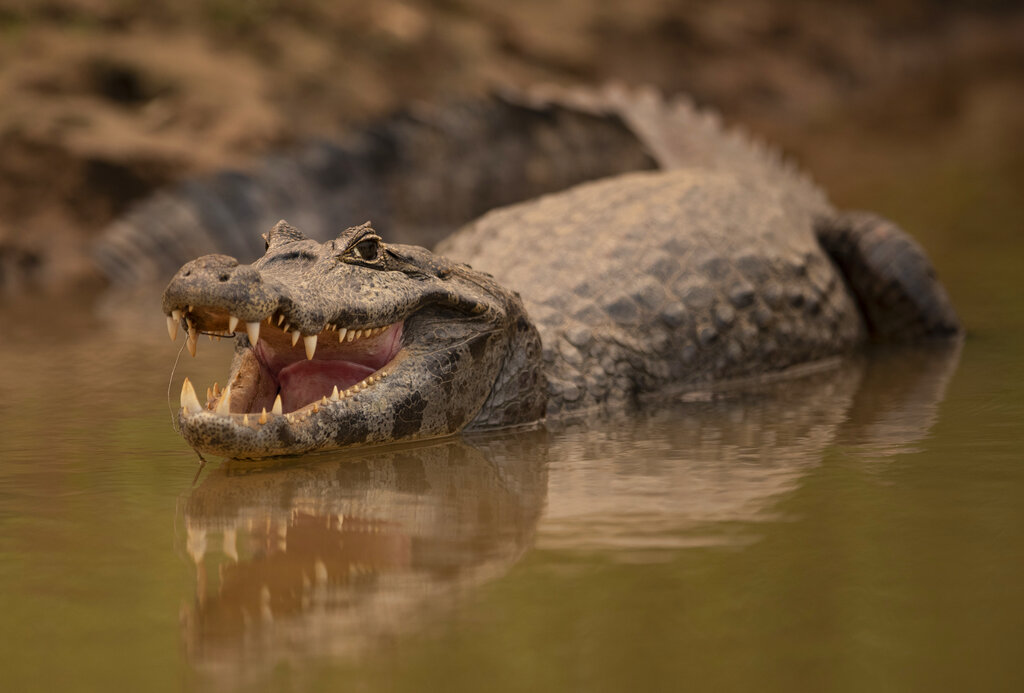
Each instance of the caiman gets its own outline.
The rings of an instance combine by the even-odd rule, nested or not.
[[[99,254],[114,279],[139,262],[205,243],[248,251],[239,240],[241,223],[262,219],[276,207],[305,221],[315,209],[314,239],[282,220],[263,236],[265,255],[248,265],[224,254],[205,255],[182,266],[163,293],[163,305],[172,339],[182,327],[193,355],[200,332],[237,338],[227,387],[211,389],[203,405],[186,379],[178,418],[184,438],[198,451],[242,458],[281,455],[524,424],[713,387],[717,384],[774,377],[855,349],[867,342],[948,338],[960,334],[960,323],[922,248],[896,225],[870,213],[836,211],[821,190],[776,152],[723,125],[685,100],[666,100],[651,92],[610,89],[599,92],[538,92],[463,109],[458,117],[401,118],[338,146],[319,145],[317,164],[309,164],[309,151],[271,161],[256,174],[227,174],[154,201],[111,230]],[[434,252],[386,236],[432,244],[449,228],[490,207],[525,200],[490,212],[441,241]],[[329,238],[325,231],[345,214],[368,210],[380,215]]]

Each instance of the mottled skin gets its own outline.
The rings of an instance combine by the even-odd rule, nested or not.
[[[819,189],[772,152],[720,127],[717,121],[684,103],[666,104],[650,94],[534,96],[536,110],[571,109],[606,124],[611,114],[651,152],[664,171],[620,175],[489,213],[441,243],[436,256],[420,248],[387,244],[379,265],[337,260],[341,252],[373,229],[358,226],[321,245],[282,223],[271,232],[268,253],[249,267],[222,256],[202,258],[183,267],[164,294],[165,312],[195,304],[198,329],[220,329],[228,313],[250,322],[282,313],[305,335],[321,333],[327,323],[365,327],[405,320],[402,356],[383,368],[389,378],[320,412],[273,417],[265,424],[239,425],[238,415],[181,414],[182,432],[196,449],[234,456],[262,456],[532,422],[542,417],[599,406],[624,407],[645,396],[705,388],[721,381],[761,377],[853,349],[870,338],[906,340],[959,334],[959,323],[922,250],[894,225],[872,215],[835,212]],[[202,324],[205,306],[217,311],[221,323]],[[248,347],[241,337],[236,364]],[[233,273],[227,281],[220,278],[221,268]]]
[[[362,241],[378,243],[375,231],[367,225],[347,229],[334,241],[319,245],[282,221],[267,236],[267,254],[253,265],[241,265],[227,256],[205,256],[183,266],[164,293],[165,311],[193,304],[192,323],[199,332],[224,332],[228,313],[249,322],[280,314],[301,334],[321,334],[329,323],[368,328],[403,322],[401,350],[376,373],[382,377],[367,389],[319,406],[317,411],[306,408],[259,423],[255,415],[244,422],[239,380],[252,381],[249,339],[240,332],[229,382],[236,388],[230,415],[182,410],[179,417],[182,434],[196,450],[235,457],[257,457],[445,434],[460,430],[483,413],[498,427],[536,419],[543,415],[544,383],[539,361],[540,345],[536,329],[527,321],[519,298],[487,277],[416,247],[382,244],[376,261],[364,261],[351,250]]]

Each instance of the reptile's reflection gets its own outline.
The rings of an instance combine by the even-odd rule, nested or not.
[[[673,406],[660,406],[638,415],[542,432],[503,433],[331,458],[311,458],[302,466],[253,470],[252,463],[224,466],[209,476],[187,501],[184,520],[198,579],[195,603],[186,610],[185,629],[189,654],[198,668],[220,673],[217,685],[254,679],[283,661],[352,655],[386,638],[419,629],[459,590],[502,576],[530,546],[559,551],[597,551],[635,561],[689,546],[748,539],[750,523],[770,519],[777,499],[798,485],[830,449],[873,460],[908,450],[927,434],[958,360],[959,346],[885,351],[846,360],[818,374]]]
[[[939,405],[959,361],[961,344],[937,344],[923,347],[889,347],[841,360],[836,366],[800,378],[717,393],[714,397],[673,407],[657,406],[615,428],[597,430],[571,425],[554,436],[548,454],[550,458],[548,504],[536,541],[541,548],[564,550],[603,550],[625,560],[656,559],[655,553],[702,545],[750,541],[749,523],[771,520],[775,499],[796,487],[810,470],[819,466],[827,450],[841,448],[844,454],[875,460],[913,449],[935,422]]]
[[[311,656],[348,656],[392,636],[415,629],[426,615],[464,588],[505,573],[531,543],[546,491],[546,466],[542,457],[544,432],[528,431],[491,437],[472,446],[459,439],[374,451],[368,454],[315,457],[298,467],[226,463],[211,473],[191,495],[183,507],[188,551],[196,566],[197,583],[194,604],[184,609],[185,642],[191,661],[218,680],[242,682],[283,661]]]

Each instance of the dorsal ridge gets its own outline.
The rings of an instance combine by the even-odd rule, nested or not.
[[[789,188],[796,195],[819,208],[828,207],[827,197],[822,189],[779,149],[739,128],[727,127],[718,113],[712,110],[699,108],[689,96],[682,94],[668,97],[651,86],[629,87],[619,83],[611,83],[601,88],[569,87],[542,85],[523,91],[519,97],[534,106],[557,105],[596,115],[616,115],[640,140],[662,169],[701,168],[776,180]]]

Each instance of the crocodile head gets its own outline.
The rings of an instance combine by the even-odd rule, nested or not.
[[[183,436],[197,451],[242,458],[304,453],[313,450],[450,434],[469,426],[503,426],[535,420],[543,414],[546,390],[541,364],[539,335],[526,317],[520,299],[485,275],[416,247],[384,243],[368,223],[345,230],[337,239],[319,244],[282,220],[266,236],[266,254],[250,266],[223,255],[203,256],[181,267],[163,294],[163,306],[173,340],[180,325],[186,329],[187,346],[194,356],[199,333],[236,337],[236,349],[225,389],[211,389],[203,406],[186,378],[178,417]]]

